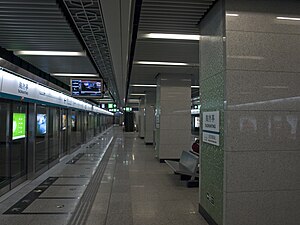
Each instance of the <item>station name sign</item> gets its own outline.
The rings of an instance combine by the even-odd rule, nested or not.
[[[219,146],[219,137],[220,133],[219,128],[219,111],[214,111],[210,112],[203,112],[203,134],[202,132],[203,142],[205,142],[214,145]]]

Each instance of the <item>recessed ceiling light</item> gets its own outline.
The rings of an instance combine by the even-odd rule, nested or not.
[[[133,84],[130,86],[135,87],[157,87],[157,85],[153,84],[149,85],[143,84]]]
[[[139,93],[133,93],[129,95],[133,96],[145,96],[147,94]]]
[[[14,51],[14,54],[17,55],[36,55],[53,56],[86,56],[86,52],[76,52],[58,51],[34,51],[20,50],[18,51]]]
[[[233,17],[238,17],[239,15],[240,14],[227,13],[226,12],[226,16]]]
[[[134,64],[145,65],[158,65],[173,66],[186,66],[190,65],[188,63],[174,62],[163,62],[147,61],[138,61],[134,62]]]
[[[281,20],[289,20],[296,21],[300,21],[300,18],[297,18],[293,17],[295,18],[291,17],[276,17],[276,19]]]
[[[128,102],[133,103],[139,103],[139,99],[128,99]]]
[[[174,34],[158,33],[147,33],[149,34],[145,34],[141,35],[142,38],[146,38],[159,39],[168,39],[185,40],[194,40],[199,41],[200,37],[200,35],[192,35],[178,34]]]
[[[96,74],[79,74],[73,73],[75,74],[71,73],[51,73],[52,76],[56,76],[67,77],[97,77],[100,75]]]

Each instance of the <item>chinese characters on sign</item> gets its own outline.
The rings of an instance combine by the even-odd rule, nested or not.
[[[19,93],[28,95],[28,84],[24,83],[20,81],[19,80],[18,91]]]
[[[203,132],[202,136],[203,138],[203,142],[204,142],[218,146],[219,146],[219,133],[220,135],[219,128],[219,111],[214,111],[212,112],[203,112]]]

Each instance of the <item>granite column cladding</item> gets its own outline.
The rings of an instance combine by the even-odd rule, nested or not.
[[[300,18],[300,1],[290,0],[285,1],[277,0],[270,1],[264,0],[219,0],[202,21],[200,25],[200,77],[201,113],[208,111],[220,111],[220,147],[202,143],[200,155],[200,208],[202,213],[220,225],[264,225],[268,224],[277,225],[298,225],[300,220],[300,108],[300,20],[294,18]]]
[[[300,225],[300,87],[300,20],[289,20],[289,18],[300,18],[300,1],[292,0],[251,0],[225,0],[226,20],[226,96],[227,106],[225,116],[226,120],[225,171],[224,202],[224,225],[264,225],[268,224],[277,225]]]
[[[152,92],[145,92],[145,104],[144,129],[144,140],[145,144],[153,144],[154,140],[154,134],[153,136],[154,130],[154,124],[155,98],[156,93],[154,91]]]
[[[186,75],[176,74],[160,74],[157,78],[156,111],[155,115],[156,141],[155,147],[157,156],[159,160],[168,159],[179,159],[182,151],[190,149],[191,125],[191,77]]]
[[[218,1],[201,22],[200,27],[200,68],[199,85],[200,85],[201,125],[202,129],[202,118],[203,112],[219,111],[220,119],[220,146],[217,146],[205,143],[201,141],[200,156],[200,197],[199,201],[200,205],[200,210],[203,215],[206,214],[219,225],[223,224],[223,183],[224,161],[224,81],[226,69],[225,66],[225,61],[224,24],[224,6],[223,1]]]
[[[143,96],[140,100],[139,107],[139,123],[138,121],[139,127],[139,136],[140,138],[144,138],[145,134],[144,133],[145,131],[144,126],[145,118],[144,120],[145,114],[145,99]]]

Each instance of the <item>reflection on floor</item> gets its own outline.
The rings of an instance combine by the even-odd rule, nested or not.
[[[0,225],[41,225],[52,225],[76,224],[97,225],[178,225],[186,224],[194,225],[208,225],[198,212],[198,188],[187,188],[184,182],[180,181],[179,177],[173,174],[165,164],[161,164],[155,159],[153,146],[144,145],[143,140],[139,139],[136,133],[124,133],[120,128],[116,127],[103,136],[95,138],[90,144],[88,148],[84,147],[58,165],[11,196],[2,201],[0,207]],[[37,189],[38,185],[43,184],[50,177],[56,177],[48,187],[20,213],[16,215],[2,214],[9,209],[11,210],[19,207],[11,207],[17,202],[25,197],[31,192]],[[81,207],[80,205],[87,194],[92,196],[94,191],[94,196],[89,209],[86,213],[80,213]],[[107,148],[110,143],[112,154],[107,157],[103,157]],[[101,176],[97,174],[104,160],[106,163]],[[89,187],[95,187],[98,181],[97,190]],[[92,180],[88,188],[87,185]],[[84,191],[89,189],[89,193]]]

